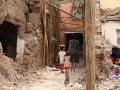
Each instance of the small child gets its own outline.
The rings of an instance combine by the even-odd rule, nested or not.
[[[65,50],[65,46],[62,46],[61,44],[60,49],[60,50],[58,54],[59,58],[60,66],[61,73],[64,73],[64,57],[66,53]]]
[[[70,56],[69,52],[66,52],[66,54],[64,58],[64,66],[66,71],[69,71],[71,69],[71,65]]]

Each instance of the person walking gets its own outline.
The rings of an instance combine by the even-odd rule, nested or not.
[[[70,58],[72,65],[71,71],[75,70],[74,71],[74,73],[76,69],[76,65],[79,61],[79,40],[77,40],[75,35],[73,35],[73,37],[69,42],[69,46]]]

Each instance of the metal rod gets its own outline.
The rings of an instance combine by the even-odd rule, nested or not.
[[[53,7],[54,7],[59,10],[75,18],[79,20],[84,22],[84,20],[74,16],[74,15],[71,14],[61,9],[57,6],[49,2],[45,1],[45,3]]]

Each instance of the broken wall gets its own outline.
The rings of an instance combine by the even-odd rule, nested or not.
[[[24,36],[24,31],[26,23],[26,19],[24,14],[27,9],[27,6],[24,4],[26,3],[21,0],[10,0],[4,1],[6,0],[0,0],[0,23],[4,22],[2,21],[7,21],[12,23],[18,26],[19,26],[19,31],[18,29],[19,33],[18,31],[19,35],[19,37],[23,38]]]
[[[112,45],[109,41],[104,38],[101,25],[102,25],[101,22],[101,18],[100,14],[101,16],[100,12],[101,14],[100,9],[100,0],[96,0],[96,8],[95,12],[96,10],[95,15],[95,42],[96,46],[95,44],[96,48],[96,72],[98,77],[97,77],[98,79],[103,78],[101,79],[108,77],[111,72],[110,68],[112,67],[112,64],[110,56],[111,52]]]
[[[43,17],[41,13],[43,13],[44,10],[41,8],[40,8],[43,3],[43,0],[0,0],[0,24],[1,24],[5,21],[7,21],[17,26],[18,27],[17,31],[18,35],[17,40],[17,54],[16,61],[21,64],[24,64],[31,67],[38,65],[41,65],[42,61],[43,37],[43,27],[44,29],[43,21]],[[33,11],[31,12],[29,12],[30,8]],[[27,14],[28,16],[28,17],[26,16]],[[40,4],[41,2],[42,4]],[[29,6],[30,4],[30,7]]]
[[[15,62],[13,62],[13,60],[4,55],[2,52],[3,51],[1,43],[0,44],[0,74],[1,80],[0,81],[0,85],[3,84],[3,80],[4,82],[9,80],[10,81],[16,81],[14,80],[18,79],[19,75],[16,70],[15,67]]]
[[[31,13],[30,11],[29,16],[28,20],[29,19],[27,23],[27,28],[26,32],[25,41],[26,43],[25,44],[24,59],[23,64],[26,64],[24,65],[29,67],[27,68],[32,68],[39,65],[42,65],[43,47],[43,30],[44,26],[43,21],[44,17],[43,19],[43,11],[44,11],[41,5],[43,4],[43,0],[31,0],[27,3],[30,5],[29,9],[31,9]]]
[[[95,39],[96,53],[98,55],[100,55],[102,50],[102,34],[101,23],[100,18],[101,20],[100,16],[101,18],[100,13],[100,0],[96,0],[96,4],[95,13]]]
[[[4,0],[0,0],[0,5],[1,3],[0,8],[0,24],[1,24],[5,21],[9,22],[15,25],[16,25],[18,30],[17,29],[18,37],[18,41],[21,40],[23,41],[23,43],[16,42],[18,43],[16,44],[20,46],[17,46],[17,55],[17,59],[21,59],[22,61],[23,57],[24,49],[23,49],[20,50],[19,47],[22,46],[22,48],[24,48],[24,40],[26,25],[26,20],[24,12],[25,13],[27,9],[27,7],[24,1],[20,0],[6,0],[8,1]]]
[[[118,21],[108,21],[103,23],[102,24],[102,31],[103,29],[105,39],[110,41],[112,45],[117,45],[118,41],[117,43],[117,37],[118,39],[117,35],[117,31],[120,31],[120,22]]]

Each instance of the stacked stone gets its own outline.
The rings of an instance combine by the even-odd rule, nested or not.
[[[104,78],[109,77],[110,73],[111,73],[112,61],[110,57],[112,45],[109,41],[105,40],[103,36],[104,36],[102,31],[101,24],[101,17],[100,12],[101,14],[100,9],[100,0],[96,0],[96,13],[95,17],[96,15],[95,20],[95,37],[96,51],[96,68],[98,76],[98,79],[106,79]]]
[[[29,69],[30,67],[33,68],[33,66],[37,66],[42,64],[43,47],[43,33],[42,33],[44,29],[43,26],[44,26],[42,22],[43,22],[43,17],[41,15],[41,4],[43,4],[43,0],[31,0],[27,2],[28,8],[28,12],[29,16],[28,19],[30,20],[26,20],[29,22],[27,22],[27,26],[25,38],[25,46],[23,64],[25,64]]]
[[[96,0],[96,4],[95,13],[95,39],[96,53],[97,55],[101,55],[102,51],[102,32],[101,25],[100,16],[101,18],[100,13],[100,0]]]
[[[99,79],[104,78],[103,73],[100,73],[105,71],[105,68],[103,71],[103,66],[104,64],[102,62],[104,58],[102,54],[103,50],[102,52],[103,47],[102,49],[103,45],[102,42],[103,44],[102,37],[102,31],[101,26],[101,22],[100,18],[101,20],[100,11],[100,0],[96,0],[95,16],[95,40],[96,54],[96,69],[97,73],[96,71],[98,77],[96,78]]]

